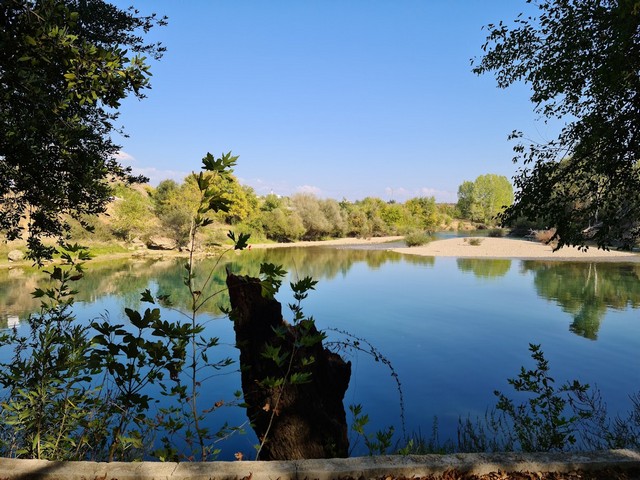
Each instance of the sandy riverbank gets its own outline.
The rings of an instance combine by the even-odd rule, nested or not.
[[[445,257],[489,258],[510,258],[559,261],[572,261],[627,262],[640,263],[640,254],[636,253],[613,251],[609,252],[590,247],[586,252],[573,248],[566,247],[554,253],[550,246],[535,242],[523,240],[507,238],[477,237],[482,240],[478,246],[471,245],[466,237],[442,240],[433,241],[423,246],[415,247],[389,247],[388,250],[405,254],[426,256]],[[387,236],[389,237],[355,238],[347,238],[319,241],[307,241],[288,243],[271,243],[251,244],[251,249],[320,246],[356,246],[379,245],[386,243],[402,241],[404,237],[400,236]],[[160,258],[183,257],[187,256],[189,252],[148,250],[104,255],[98,255],[95,262],[128,257],[137,258]],[[0,260],[0,269],[4,267],[12,267],[32,264],[25,260],[16,263]]]
[[[561,261],[592,261],[629,262],[640,263],[640,254],[627,252],[613,251],[605,251],[594,248],[590,248],[585,252],[573,247],[566,247],[554,252],[550,246],[541,243],[518,239],[482,237],[479,245],[471,245],[467,238],[457,238],[433,241],[423,246],[406,248],[396,248],[390,249],[396,252],[407,254],[426,256],[483,258],[510,258],[544,260]]]
[[[252,244],[250,248],[279,248],[294,247],[317,246],[336,246],[359,245],[369,245],[386,243],[403,240],[404,236],[388,236],[386,237],[358,238],[343,238],[330,240],[312,241],[304,241],[288,243],[274,243]]]
[[[426,256],[479,258],[510,258],[544,260],[561,261],[599,261],[640,263],[640,254],[627,252],[613,251],[606,251],[595,248],[589,248],[586,252],[572,247],[566,247],[556,252],[548,245],[532,241],[508,238],[479,237],[480,245],[471,245],[468,238],[462,237],[443,240],[433,241],[423,246],[413,247],[395,247],[388,250],[406,254]],[[332,240],[286,243],[254,244],[251,248],[277,248],[315,246],[324,246],[371,245],[403,240],[402,235],[393,237],[378,237],[365,239],[353,238],[345,238]]]

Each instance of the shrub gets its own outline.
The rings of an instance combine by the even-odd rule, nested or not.
[[[495,228],[488,231],[488,237],[500,238],[504,237],[505,233],[504,229],[500,228]]]
[[[552,228],[553,229],[539,230],[534,231],[534,237],[537,242],[548,244],[551,240],[554,234],[555,236],[556,229]]]
[[[554,385],[554,379],[549,376],[549,365],[539,345],[529,344],[532,359],[537,363],[535,369],[521,368],[518,378],[508,379],[509,384],[518,392],[529,394],[524,403],[518,404],[498,391],[493,392],[498,398],[497,409],[503,413],[513,427],[516,439],[522,451],[530,452],[537,451],[563,451],[576,442],[576,429],[580,421],[590,418],[593,412],[583,411],[576,415],[568,411],[576,396],[584,396],[590,387],[575,380],[567,383],[556,389]]]
[[[465,237],[464,242],[467,243],[472,246],[478,246],[482,243],[483,239],[481,238],[473,237],[475,238],[466,238]]]
[[[404,237],[404,241],[407,247],[420,246],[430,242],[430,237],[426,233],[422,232],[413,232],[408,234]]]

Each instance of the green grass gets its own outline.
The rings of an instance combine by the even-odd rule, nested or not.
[[[82,242],[81,244],[87,247],[91,255],[95,256],[118,254],[129,253],[132,252],[127,248],[120,244],[113,242],[104,243],[100,242]]]

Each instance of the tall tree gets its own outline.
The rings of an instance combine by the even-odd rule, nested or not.
[[[499,87],[504,88],[521,81],[530,85],[535,112],[546,118],[562,119],[566,124],[556,139],[544,144],[524,142],[521,131],[511,135],[520,141],[515,147],[516,159],[523,164],[514,180],[517,190],[514,205],[505,212],[502,222],[509,222],[521,216],[533,219],[543,214],[557,230],[558,245],[583,245],[591,237],[601,248],[617,241],[628,247],[640,236],[640,175],[637,164],[640,159],[640,1],[633,0],[527,0],[538,9],[530,16],[520,16],[510,25],[502,23],[489,25],[487,41],[483,47],[486,53],[473,69],[476,74],[494,72]]]
[[[36,256],[51,254],[51,248],[44,249],[40,240],[45,236],[62,237],[68,227],[61,215],[69,214],[82,221],[83,215],[103,212],[111,194],[108,181],[115,178],[131,181],[144,179],[131,177],[129,168],[123,168],[114,157],[120,148],[110,138],[121,100],[132,94],[142,99],[144,89],[149,87],[149,67],[145,62],[145,54],[159,59],[165,49],[159,44],[146,44],[140,34],[165,21],[154,16],[141,16],[137,10],[122,10],[101,0],[5,0],[0,3],[0,228],[9,239],[19,238],[27,227],[29,245]]]
[[[493,174],[485,174],[477,177],[474,182],[466,181],[458,187],[458,208],[463,218],[468,218],[474,221],[486,223],[494,223],[504,208],[510,206],[513,201],[513,188],[508,179],[504,176]]]
[[[119,185],[114,190],[115,195],[114,200],[111,228],[116,237],[126,241],[129,241],[136,237],[142,236],[152,228],[154,222],[152,202],[147,191],[142,191],[123,185]]]
[[[417,227],[423,230],[432,231],[436,228],[440,220],[434,197],[417,197],[408,200],[405,204],[405,207],[408,211],[413,219]]]
[[[305,232],[303,238],[306,240],[318,240],[329,236],[332,230],[332,226],[322,210],[320,200],[312,194],[307,194],[299,193],[291,197],[291,201],[294,211],[298,213],[302,221],[305,228]]]
[[[474,200],[474,183],[470,181],[464,181],[458,188],[458,198],[457,207],[460,214],[462,218],[471,218],[472,212],[472,208]]]

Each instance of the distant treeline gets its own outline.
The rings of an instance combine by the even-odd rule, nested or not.
[[[227,228],[252,234],[253,241],[271,240],[281,242],[349,237],[374,237],[459,228],[462,218],[487,225],[495,225],[496,220],[489,215],[477,216],[478,209],[469,209],[469,191],[458,204],[437,204],[434,197],[416,197],[402,203],[369,197],[353,202],[347,200],[321,199],[313,195],[302,193],[284,197],[273,194],[258,196],[252,188],[239,184],[234,176],[215,185],[216,193],[228,199],[228,211],[216,213],[202,240],[205,245],[224,242]],[[95,228],[91,239],[107,241],[115,239],[129,241],[159,235],[173,239],[179,247],[185,245],[189,236],[192,218],[197,212],[199,201],[195,177],[189,176],[181,183],[170,180],[163,181],[155,188],[148,185],[129,186],[121,184],[115,186],[113,201],[108,210],[108,215],[85,219]],[[71,233],[73,238],[84,239],[88,235],[79,224],[73,223]]]

